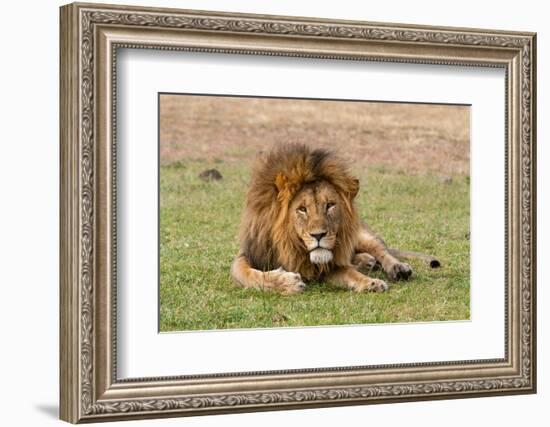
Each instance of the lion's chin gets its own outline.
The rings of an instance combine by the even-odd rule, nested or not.
[[[328,250],[323,248],[317,248],[310,252],[310,261],[314,264],[326,264],[333,260],[333,255],[331,251]]]

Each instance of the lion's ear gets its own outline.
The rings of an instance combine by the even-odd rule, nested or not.
[[[357,196],[359,189],[359,180],[355,178],[351,178],[349,181],[348,186],[348,191],[352,200]]]
[[[281,172],[279,172],[276,177],[275,181],[275,185],[278,191],[277,198],[282,204],[288,203],[292,196],[293,188],[289,179],[286,175]]]
[[[279,193],[287,189],[288,185],[288,178],[281,172],[279,172],[276,177],[275,182],[275,186],[276,186]]]

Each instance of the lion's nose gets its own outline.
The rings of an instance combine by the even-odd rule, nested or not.
[[[314,238],[318,241],[319,241],[328,233],[324,232],[322,233],[310,233],[310,236]]]

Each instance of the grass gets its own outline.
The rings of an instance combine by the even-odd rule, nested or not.
[[[441,260],[442,269],[430,269],[421,261],[411,261],[414,272],[410,281],[391,284],[389,293],[380,294],[366,293],[360,294],[316,283],[309,284],[304,293],[289,297],[235,286],[229,276],[230,264],[238,249],[237,232],[248,180],[249,164],[213,162],[191,160],[161,167],[160,256],[160,331],[169,331],[354,324],[400,322],[458,320],[470,317],[469,178],[459,176],[444,180],[435,176],[410,176],[385,168],[370,168],[367,174],[360,176],[363,187],[357,199],[359,214],[393,247],[433,254]],[[223,181],[204,182],[197,177],[200,171],[215,166],[223,175]],[[383,272],[374,272],[371,276],[385,278]]]

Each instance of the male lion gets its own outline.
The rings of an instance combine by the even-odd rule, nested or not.
[[[304,291],[306,281],[322,281],[359,292],[366,291],[384,292],[389,288],[384,281],[366,276],[357,270],[362,267],[372,267],[379,263],[391,280],[408,279],[413,272],[410,266],[397,260],[379,237],[360,221],[353,201],[359,190],[359,181],[350,174],[346,164],[332,153],[322,149],[311,149],[304,145],[286,145],[260,157],[253,170],[250,187],[247,194],[240,232],[240,250],[231,267],[231,276],[242,287],[277,291],[286,295]]]

